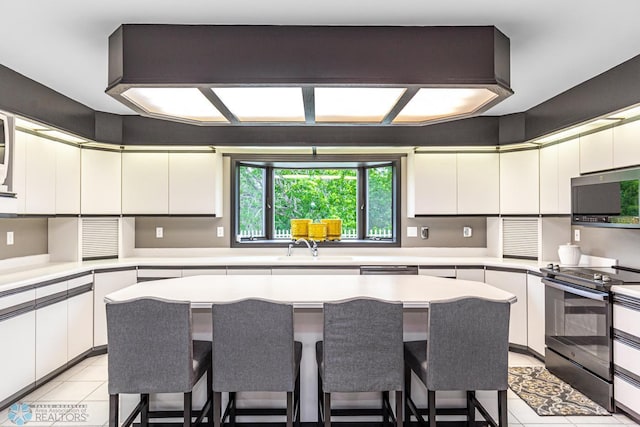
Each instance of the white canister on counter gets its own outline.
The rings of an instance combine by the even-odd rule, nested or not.
[[[575,266],[579,264],[581,253],[580,246],[567,243],[567,244],[559,246],[558,251],[559,259],[561,265],[571,266]]]

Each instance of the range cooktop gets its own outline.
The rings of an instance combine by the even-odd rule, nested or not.
[[[609,268],[568,267],[561,267],[550,263],[546,268],[541,268],[540,270],[544,276],[558,281],[586,287],[593,289],[598,289],[608,291],[614,285],[640,285],[640,271],[624,267],[613,266]]]

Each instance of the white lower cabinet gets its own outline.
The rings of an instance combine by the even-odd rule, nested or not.
[[[614,395],[617,406],[622,405],[622,410],[632,411],[636,417],[640,417],[640,299],[619,295],[614,295],[613,317],[614,339],[613,355],[614,367]]]
[[[528,347],[543,357],[545,353],[545,288],[541,278],[531,274],[527,274],[527,342]]]
[[[104,298],[107,294],[123,288],[137,283],[137,273],[135,269],[125,270],[105,272],[97,272],[94,276],[94,297],[93,301],[94,307],[94,345],[95,347],[107,344],[106,312]]]
[[[449,268],[445,267],[439,268],[419,267],[418,272],[419,275],[424,275],[436,277],[449,278],[456,278],[456,269],[453,267]]]
[[[303,268],[305,267],[297,268],[275,267],[271,269],[271,275],[360,275],[360,271],[359,267],[347,268],[341,268],[337,269],[333,268]]]
[[[527,277],[526,272],[498,270],[487,268],[485,271],[485,281],[486,283],[516,295],[518,301],[511,305],[510,317],[509,340],[510,344],[515,344],[523,346],[527,346]]]
[[[36,358],[35,362],[36,372],[36,380],[42,380],[46,375],[67,364],[67,301],[65,298],[64,300],[48,305],[36,309],[36,338],[35,342],[36,346]]]
[[[70,361],[89,350],[93,347],[93,293],[90,291],[75,296],[68,299],[67,322],[67,350],[68,360]]]
[[[0,353],[0,402],[4,401],[19,391],[35,383],[36,351],[35,345],[36,313],[32,310],[15,316],[8,316],[4,320],[0,320],[0,341],[3,349]]]
[[[462,268],[458,267],[456,270],[456,278],[460,280],[468,280],[472,281],[485,282],[485,272],[484,268]]]

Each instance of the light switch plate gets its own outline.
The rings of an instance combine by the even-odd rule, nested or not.
[[[12,231],[8,231],[6,235],[6,244],[9,245],[13,245],[14,243],[14,232]]]
[[[581,237],[579,229],[575,229],[574,232],[574,238],[575,242],[579,242]]]
[[[224,237],[224,227],[222,226],[218,226],[217,229],[217,237]]]
[[[421,239],[428,239],[429,237],[429,227],[425,226],[421,226],[420,229],[420,235]]]
[[[156,238],[163,238],[163,227],[156,227]]]
[[[463,237],[467,238],[472,237],[472,227],[466,226],[464,226],[463,229]]]
[[[417,237],[417,227],[407,227],[407,237]]]

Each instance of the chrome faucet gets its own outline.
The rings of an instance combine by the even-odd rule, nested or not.
[[[312,238],[311,241],[311,245],[306,239],[302,238],[301,238],[291,243],[288,246],[287,256],[291,256],[291,253],[294,246],[299,244],[302,242],[304,242],[310,250],[313,257],[317,257],[318,255],[318,249],[317,242],[315,242]]]

